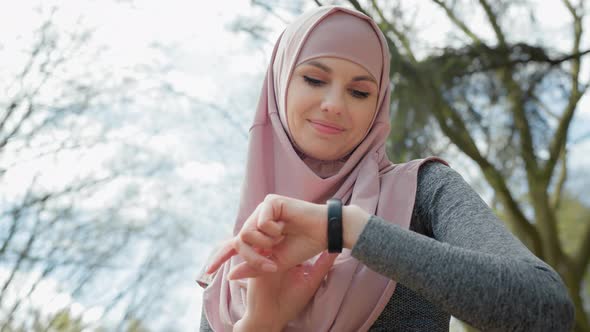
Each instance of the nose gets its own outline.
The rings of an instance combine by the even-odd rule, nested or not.
[[[321,111],[325,113],[331,113],[337,115],[341,115],[346,108],[344,97],[344,90],[334,86],[327,90],[325,95],[322,101],[321,107]]]

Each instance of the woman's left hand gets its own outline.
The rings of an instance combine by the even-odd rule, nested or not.
[[[314,264],[306,263],[281,272],[263,274],[255,278],[248,279],[246,314],[237,324],[235,330],[239,330],[278,331],[282,330],[289,321],[295,319],[300,312],[308,303],[320,285],[325,276],[329,271],[337,255],[324,251]]]

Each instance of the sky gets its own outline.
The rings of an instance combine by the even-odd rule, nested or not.
[[[92,41],[100,51],[100,57],[89,64],[97,71],[108,69],[114,79],[121,79],[141,65],[165,70],[159,80],[171,85],[178,94],[197,101],[204,106],[193,110],[181,102],[167,102],[157,106],[157,97],[145,96],[129,114],[116,114],[124,119],[113,133],[114,137],[133,137],[138,144],[145,143],[151,151],[166,156],[175,164],[175,181],[184,185],[202,188],[200,195],[218,200],[211,206],[224,208],[221,225],[214,226],[210,242],[199,242],[190,247],[193,252],[195,274],[215,242],[230,233],[232,217],[237,208],[238,188],[245,154],[246,142],[239,132],[247,129],[256,101],[273,44],[255,44],[247,34],[231,32],[230,26],[238,16],[260,13],[253,9],[249,0],[205,1],[172,0],[166,1],[115,1],[70,0],[66,1],[44,1],[42,15],[51,4],[60,4],[55,17],[62,30],[72,29],[78,24],[93,28]],[[30,42],[27,33],[35,25],[40,13],[30,9],[40,2],[29,0],[10,3],[10,9],[0,12],[0,61],[11,66],[1,66],[0,77],[9,77],[11,68],[18,68],[24,59],[16,50]],[[569,40],[563,29],[567,15],[560,1],[538,1],[538,19],[548,28],[541,37],[554,39],[554,47],[567,49]],[[182,330],[195,330],[200,319],[201,293],[190,276],[174,292],[185,306],[177,317],[177,326]],[[432,43],[444,45],[447,25],[442,17],[432,14],[432,7],[428,2],[418,1],[417,25]],[[22,182],[42,166],[32,161],[10,174],[9,181],[3,189],[3,194],[22,195]],[[72,300],[56,281],[49,280],[38,288],[37,302],[53,300],[64,305]],[[59,185],[72,176],[71,165],[78,156],[65,156],[50,169],[52,176],[46,178],[47,186]],[[587,94],[580,103],[573,132],[582,134],[590,130],[590,101]],[[571,163],[579,167],[590,166],[590,139],[572,149]],[[102,151],[86,157],[78,165],[88,171],[118,150],[104,145]],[[188,202],[182,203],[179,199],[179,209],[188,215],[210,215]],[[275,19],[270,21],[272,28],[268,35],[270,42],[275,41],[285,23]],[[69,71],[86,71],[90,65],[81,58],[69,65]],[[135,84],[138,91],[149,91],[154,80],[147,76]],[[233,124],[221,121],[217,110],[209,105],[217,105],[227,112]],[[213,151],[207,146],[214,142],[227,144],[229,151]],[[89,321],[100,316],[100,308],[94,308],[87,313]],[[491,39],[491,30],[481,27],[482,34]],[[587,81],[590,71],[587,60],[583,72]],[[214,225],[215,221],[201,221],[201,226]],[[529,32],[516,26],[514,30],[525,35]],[[219,188],[232,185],[229,191]],[[199,121],[205,121],[208,126],[199,125]],[[585,23],[590,34],[588,19]],[[84,306],[76,302],[75,307]]]

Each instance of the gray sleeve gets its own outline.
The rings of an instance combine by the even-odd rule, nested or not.
[[[574,307],[560,276],[547,264],[535,256],[517,239],[510,233],[487,205],[461,177],[457,172],[439,163],[434,162],[423,165],[419,172],[417,197],[413,215],[425,226],[427,236],[405,229],[372,215],[352,251],[353,256],[372,269],[397,281],[419,293],[434,304],[456,317],[480,329],[487,331],[570,331],[573,325]]]
[[[202,308],[201,315],[200,327],[199,331],[202,332],[213,332],[213,330],[208,323],[208,321],[205,315],[204,308]]]

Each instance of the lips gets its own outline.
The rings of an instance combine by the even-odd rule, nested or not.
[[[320,120],[309,120],[310,122],[320,124],[320,125],[328,127],[342,131],[345,129],[341,127],[336,124],[335,124],[328,122]]]
[[[313,127],[319,132],[323,134],[329,134],[331,135],[338,134],[344,131],[344,128],[341,127],[335,124],[319,120],[308,120]]]

